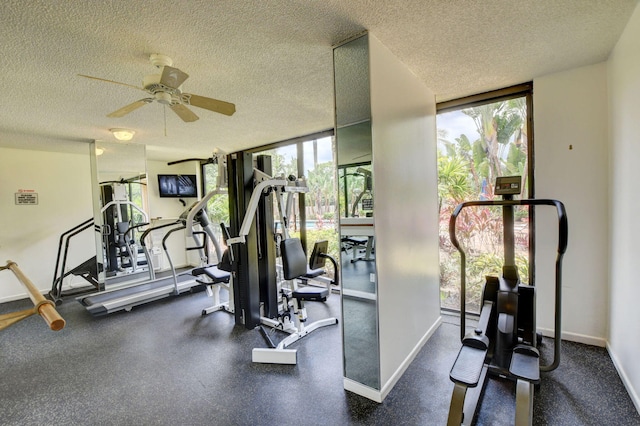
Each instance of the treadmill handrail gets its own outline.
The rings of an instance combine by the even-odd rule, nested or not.
[[[149,233],[155,230],[160,229],[171,226],[173,226],[182,222],[182,220],[180,219],[175,219],[174,221],[165,223],[163,224],[152,226],[146,229],[143,233],[140,238],[140,242],[143,247],[147,246],[145,240]]]
[[[207,194],[196,204],[193,207],[189,212],[187,216],[186,223],[186,237],[191,237],[192,235],[194,217],[199,211],[206,208],[208,202],[213,196],[226,194],[229,192],[223,188],[217,188]]]
[[[461,340],[464,338],[466,327],[466,255],[457,238],[455,231],[457,218],[464,208],[475,206],[533,206],[544,205],[556,207],[558,219],[558,238],[557,253],[555,265],[555,295],[554,342],[554,355],[552,364],[539,366],[541,371],[551,371],[559,366],[561,353],[561,317],[562,283],[562,259],[566,251],[568,242],[568,221],[565,207],[562,202],[554,199],[523,199],[519,200],[496,200],[463,202],[456,207],[451,215],[449,223],[449,235],[452,243],[461,255],[461,289],[460,296]]]
[[[151,255],[145,241],[147,236],[154,230],[176,225],[181,223],[183,221],[180,219],[173,219],[174,221],[165,223],[158,225],[148,227],[142,234],[140,238],[140,243],[143,249],[144,254],[147,262],[150,280],[155,280],[155,272],[153,263]]]
[[[60,282],[62,279],[66,265],[69,243],[69,239],[81,232],[91,227],[94,223],[94,219],[91,218],[62,233],[59,240],[57,256],[52,284],[52,292],[56,292],[56,296],[59,296],[57,289],[58,275],[60,264],[60,259],[63,242],[65,242],[65,248],[62,266]],[[61,291],[61,284],[60,286],[60,293]]]
[[[175,294],[177,295],[179,293],[177,275],[175,269],[175,267],[173,263],[167,247],[166,245],[166,241],[172,233],[176,232],[176,231],[185,229],[185,225],[184,223],[169,230],[165,235],[162,240],[162,246],[166,256],[169,262],[171,270],[174,283]]]

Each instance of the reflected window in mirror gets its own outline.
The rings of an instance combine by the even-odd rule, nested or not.
[[[340,167],[339,172],[339,186],[341,213],[341,217],[371,217],[373,213],[374,199],[371,164],[366,164]]]

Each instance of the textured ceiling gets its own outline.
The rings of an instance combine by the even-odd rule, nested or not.
[[[333,126],[332,45],[367,28],[435,92],[438,100],[445,100],[528,81],[538,76],[606,60],[638,1],[634,0],[394,0],[279,0],[257,1],[225,0],[123,0],[99,1],[3,0],[0,4],[0,45],[1,69],[0,146],[86,152],[89,140],[113,140],[107,129],[114,127],[132,128],[137,132],[134,142],[145,144],[150,158],[175,160],[186,157],[209,156],[215,148],[230,152],[324,130]],[[172,57],[175,66],[191,75],[182,87],[184,91],[236,103],[237,112],[230,117],[192,107],[201,120],[186,124],[159,103],[149,104],[120,119],[109,118],[105,115],[145,96],[129,87],[80,78],[80,73],[140,86],[143,76],[154,71],[148,60],[150,53],[161,53]]]

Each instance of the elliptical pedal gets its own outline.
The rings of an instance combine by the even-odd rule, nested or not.
[[[538,384],[540,380],[539,351],[534,347],[527,345],[518,345],[514,348],[509,369],[510,373],[520,379],[525,380],[534,384]]]
[[[450,372],[450,378],[453,382],[467,385],[469,387],[475,387],[478,385],[487,352],[487,350],[468,346],[462,346],[454,364]]]

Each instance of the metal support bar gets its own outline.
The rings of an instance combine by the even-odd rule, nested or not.
[[[467,386],[459,383],[455,383],[451,399],[447,424],[447,426],[458,426],[462,424],[464,416],[463,410]]]
[[[243,221],[239,230],[238,236],[228,240],[228,244],[245,243],[252,224],[262,195],[266,190],[272,189],[276,189],[280,191],[289,193],[296,192],[308,192],[308,186],[299,186],[297,181],[291,181],[284,179],[265,179],[265,174],[261,172],[258,179],[263,179],[255,186],[250,198]]]
[[[269,188],[280,185],[286,185],[287,181],[279,179],[274,179],[270,180],[266,180],[261,182],[254,188],[241,225],[238,236],[228,240],[228,244],[245,243],[255,216],[256,210],[263,192],[264,191]]]
[[[534,385],[527,381],[519,379],[518,378],[516,386],[516,403],[515,426],[531,426],[533,417],[533,403]]]

